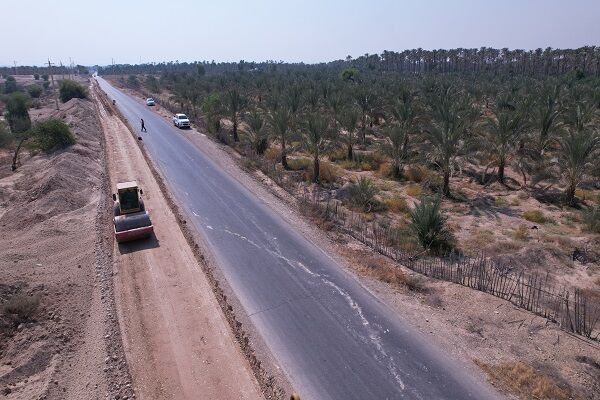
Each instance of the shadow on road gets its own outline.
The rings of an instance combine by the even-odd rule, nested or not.
[[[120,254],[127,254],[143,250],[149,249],[156,248],[160,247],[159,241],[153,233],[150,238],[144,239],[128,242],[123,243],[119,243],[118,246]]]

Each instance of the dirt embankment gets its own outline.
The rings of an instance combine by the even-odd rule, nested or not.
[[[104,221],[109,212],[108,185],[105,168],[102,132],[93,103],[87,100],[74,99],[62,105],[60,111],[53,110],[51,105],[32,114],[33,119],[51,116],[63,119],[69,125],[77,140],[75,145],[53,154],[22,155],[22,165],[15,173],[11,173],[7,155],[3,156],[0,171],[0,393],[8,399],[42,399],[127,398],[133,396],[117,323],[112,290],[112,239]]]

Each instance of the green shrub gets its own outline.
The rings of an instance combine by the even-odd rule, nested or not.
[[[41,87],[38,85],[32,85],[27,87],[27,90],[29,94],[32,98],[39,98],[41,95],[43,91],[42,87]]]
[[[136,89],[140,87],[140,83],[136,76],[134,75],[129,75],[127,79],[127,86],[131,88]]]
[[[50,84],[50,82],[46,81],[44,81],[43,84],[42,83],[44,89],[47,90],[49,88]]]
[[[79,99],[87,98],[87,90],[80,84],[72,80],[65,79],[67,80],[61,80],[60,84],[59,93],[61,101],[64,103],[74,98],[81,98]]]
[[[9,131],[4,123],[0,121],[0,148],[6,147],[10,145],[12,143],[14,139],[14,135]]]
[[[36,123],[32,129],[35,146],[45,152],[49,153],[69,146],[75,143],[75,139],[67,125],[60,119],[51,118],[47,120]]]
[[[532,222],[539,223],[543,223],[548,222],[548,220],[545,216],[542,211],[538,210],[533,210],[531,211],[527,211],[523,213],[522,217],[526,220]]]
[[[373,183],[371,179],[364,177],[360,177],[360,179],[350,187],[349,195],[349,199],[351,203],[355,206],[360,208],[364,211],[370,212],[377,206],[377,202],[374,197],[378,192],[378,190]]]
[[[6,108],[7,109],[6,118],[10,128],[13,133],[21,133],[29,130],[31,126],[30,118],[28,113],[29,105],[29,98],[24,94],[20,92],[15,92],[8,97],[6,103],[7,103]]]
[[[13,93],[17,91],[18,89],[16,79],[12,76],[7,76],[5,80],[4,87],[4,93],[7,94]]]
[[[424,248],[439,251],[450,248],[453,237],[446,224],[446,218],[441,211],[441,197],[426,197],[410,211],[410,229],[420,243]]]
[[[44,74],[41,76],[43,81],[48,82],[49,80],[49,76],[48,74]]]
[[[582,212],[582,218],[583,222],[588,230],[595,233],[600,233],[600,207],[592,207]]]
[[[34,76],[34,80],[38,80],[40,79],[40,75],[37,73],[35,73]]]

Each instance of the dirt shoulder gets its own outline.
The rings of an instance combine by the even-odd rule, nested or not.
[[[330,254],[347,270],[353,273],[364,286],[424,334],[429,336],[450,354],[457,358],[468,360],[475,374],[489,381],[511,396],[523,398],[577,398],[600,399],[600,346],[560,330],[558,326],[493,296],[454,284],[422,277],[378,254],[353,238],[326,225],[329,230],[319,230],[320,220],[308,218],[300,211],[298,201],[262,173],[255,171],[249,172],[244,169],[242,158],[229,147],[218,144],[204,134],[193,129],[180,132],[233,177],[249,189],[302,233]],[[406,279],[393,277],[397,270],[404,277],[408,276],[410,282],[418,282],[416,287],[406,284]],[[156,111],[168,120],[172,114],[158,105]],[[514,387],[513,382],[519,382],[518,388]]]
[[[126,398],[132,395],[128,370],[125,361],[114,306],[110,233],[103,222],[109,205],[106,194],[108,187],[105,172],[103,139],[93,103],[87,100],[74,99],[60,106],[60,111],[55,111],[51,103],[32,112],[32,119],[43,119],[50,116],[60,118],[70,126],[77,143],[69,148],[49,155],[24,153],[21,158],[22,166],[14,173],[10,172],[10,162],[0,164],[0,301],[0,393],[8,399],[39,399]]]
[[[240,349],[207,279],[198,263],[179,226],[178,221],[136,142],[135,138],[110,108],[100,106],[101,121],[106,137],[112,188],[119,181],[136,180],[144,191],[144,199],[155,229],[155,237],[150,240],[115,246],[113,256],[118,308],[128,362],[132,373],[134,387],[138,398],[161,399],[208,398],[231,399],[260,399],[262,395],[248,362]]]

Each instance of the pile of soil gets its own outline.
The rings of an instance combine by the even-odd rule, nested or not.
[[[52,110],[51,106],[38,112],[37,118],[56,117],[68,124],[76,139],[76,145],[52,154],[23,154],[21,167],[14,173],[9,173],[10,164],[4,163],[0,166],[0,336],[0,393],[9,399],[66,398],[96,398],[118,394],[124,399],[132,394],[114,311],[114,300],[112,294],[112,243],[109,230],[99,229],[108,209],[107,186],[101,129],[93,103],[87,100],[74,99],[62,105],[60,111]],[[26,303],[25,312],[13,305]]]

